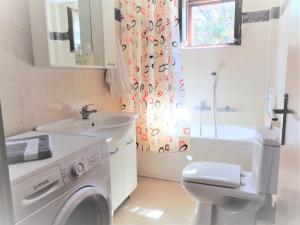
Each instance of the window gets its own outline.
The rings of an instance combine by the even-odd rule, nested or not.
[[[241,3],[242,0],[185,0],[182,9],[182,17],[183,27],[182,31],[183,43],[186,47],[208,46],[227,45],[241,45],[241,20],[242,16]]]

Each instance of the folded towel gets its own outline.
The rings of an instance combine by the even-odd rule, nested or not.
[[[49,136],[47,135],[43,135],[39,136],[27,138],[17,139],[7,139],[6,142],[6,147],[8,159],[8,164],[13,164],[25,162],[29,161],[46,159],[52,157],[52,154],[49,143]]]
[[[108,69],[106,72],[105,78],[106,82],[110,87],[110,93],[113,98],[117,98],[120,97],[128,91],[130,90],[129,80],[128,75],[128,68],[126,63],[124,57],[121,45],[118,39],[116,37],[117,61],[117,68],[115,69]]]

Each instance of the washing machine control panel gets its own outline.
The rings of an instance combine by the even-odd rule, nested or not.
[[[83,163],[81,162],[75,162],[72,167],[71,172],[71,174],[75,177],[79,177],[84,173],[85,167]]]
[[[76,157],[73,157],[63,165],[61,165],[61,171],[63,180],[65,184],[72,182],[78,179],[83,176],[87,173],[94,167],[98,165],[101,161],[100,151],[94,151],[92,152],[87,153],[83,156]]]

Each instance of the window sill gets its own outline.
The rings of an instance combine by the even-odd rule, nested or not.
[[[209,49],[222,48],[226,48],[239,47],[242,45],[238,44],[226,44],[222,45],[215,45],[199,46],[183,46],[182,44],[181,49],[184,50],[200,49]]]

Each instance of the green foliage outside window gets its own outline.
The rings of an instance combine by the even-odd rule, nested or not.
[[[211,45],[230,44],[234,43],[235,14],[235,2],[225,2],[225,3],[202,5],[196,5],[192,6],[192,46]]]

